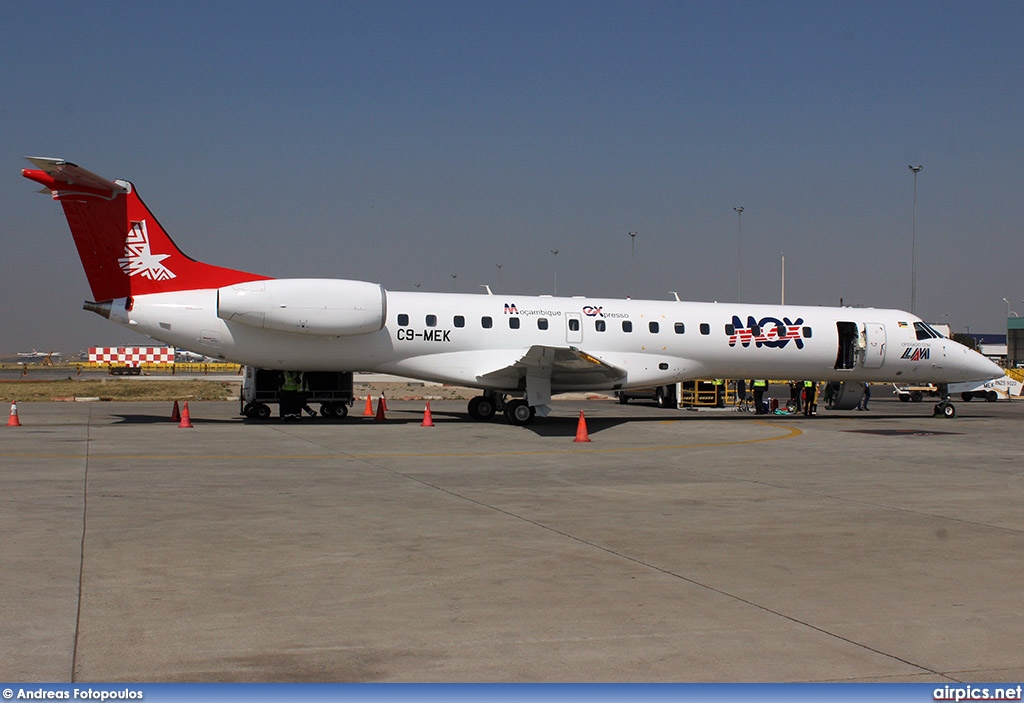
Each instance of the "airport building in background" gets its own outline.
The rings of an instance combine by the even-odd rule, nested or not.
[[[1024,367],[1024,318],[1010,317],[1007,320],[1007,368],[1019,368]]]

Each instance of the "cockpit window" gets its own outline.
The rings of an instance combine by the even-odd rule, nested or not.
[[[914,325],[917,340],[925,340],[935,338],[940,338],[943,336],[928,325],[922,322],[915,322]]]

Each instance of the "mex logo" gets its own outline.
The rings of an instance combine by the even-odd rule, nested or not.
[[[729,347],[735,347],[737,343],[744,347],[749,347],[752,341],[758,347],[783,348],[792,340],[798,349],[803,349],[804,345],[801,336],[802,317],[792,320],[785,317],[781,319],[770,317],[765,317],[758,320],[748,315],[745,327],[739,316],[733,315],[732,322],[734,333],[729,336]]]

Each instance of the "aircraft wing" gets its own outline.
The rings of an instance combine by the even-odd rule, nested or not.
[[[550,384],[553,390],[565,387],[611,384],[624,380],[627,374],[625,370],[602,361],[578,349],[571,347],[555,347],[540,345],[533,345],[517,361],[505,367],[478,376],[479,381],[492,385],[514,388],[520,385],[527,376],[537,376],[550,378]]]

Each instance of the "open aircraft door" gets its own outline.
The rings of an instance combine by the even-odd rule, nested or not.
[[[866,368],[880,368],[883,364],[885,358],[886,346],[886,332],[884,324],[868,322],[864,324],[865,343],[863,365]]]

